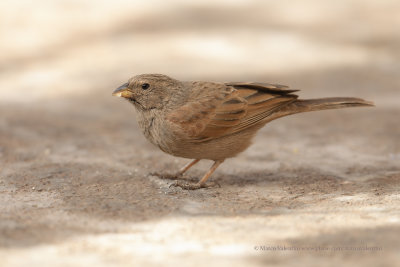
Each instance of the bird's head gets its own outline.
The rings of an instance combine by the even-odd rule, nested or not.
[[[111,95],[125,98],[134,104],[137,108],[145,110],[154,109],[161,109],[166,106],[174,92],[179,90],[182,86],[182,83],[165,75],[159,74],[142,74],[133,77],[128,80],[128,82],[122,85],[115,90]]]

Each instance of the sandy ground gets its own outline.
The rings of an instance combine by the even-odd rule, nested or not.
[[[0,266],[150,266],[169,265],[262,266],[266,264],[278,266],[336,266],[340,265],[395,266],[400,265],[400,103],[400,70],[398,1],[345,1],[329,2],[309,0],[301,3],[240,1],[217,3],[204,1],[181,5],[173,1],[167,6],[159,2],[146,6],[123,1],[112,5],[102,2],[95,8],[88,1],[55,3],[44,1],[32,11],[10,1],[2,1],[0,33],[10,38],[1,45],[0,74]],[[222,186],[189,191],[169,186],[172,182],[148,175],[152,171],[174,171],[189,161],[167,155],[148,143],[137,128],[132,107],[120,99],[111,97],[111,91],[134,73],[161,72],[180,79],[196,79],[279,82],[301,90],[301,97],[358,96],[376,102],[376,108],[361,108],[296,115],[272,122],[261,130],[248,150],[223,164],[211,178]],[[195,180],[205,172],[212,162],[203,161],[190,171],[186,178]]]

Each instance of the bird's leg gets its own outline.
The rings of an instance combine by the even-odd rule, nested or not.
[[[220,161],[215,161],[214,163],[205,175],[201,178],[199,182],[194,184],[183,181],[176,181],[174,185],[173,183],[173,186],[181,187],[183,189],[190,190],[194,190],[207,187],[210,187],[205,184],[208,179],[224,160],[218,160]]]
[[[198,183],[201,187],[205,185],[206,182],[213,173],[219,166],[223,161],[215,161],[211,168],[209,170],[201,179]]]
[[[184,166],[178,171],[177,175],[179,175],[179,176],[186,172],[188,170],[193,166],[199,162],[201,160],[199,159],[194,159],[194,160],[190,162]]]
[[[155,172],[150,174],[153,175],[160,177],[158,178],[167,179],[176,179],[183,175],[183,173],[184,173],[201,160],[199,159],[194,159],[194,160],[190,162],[181,168],[178,172],[174,173],[161,173]]]

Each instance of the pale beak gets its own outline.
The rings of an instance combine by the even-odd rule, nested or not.
[[[133,95],[129,87],[127,86],[130,84],[126,83],[116,89],[112,94],[114,96],[128,98],[132,98],[133,96]]]

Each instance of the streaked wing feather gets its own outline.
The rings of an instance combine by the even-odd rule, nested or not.
[[[235,133],[258,124],[277,110],[288,103],[294,101],[298,96],[290,94],[298,90],[288,90],[286,86],[274,84],[248,83],[229,83],[225,84],[213,83],[214,84],[204,83],[204,87],[198,90],[188,99],[187,104],[172,112],[167,116],[167,120],[173,123],[183,132],[194,141],[203,141]]]
[[[196,139],[200,139],[216,137],[220,136],[234,126],[239,124],[242,117],[245,116],[247,103],[243,98],[239,98],[236,90],[224,84],[215,83],[215,84],[202,83],[203,88],[197,88],[189,98],[187,104],[167,115],[167,120],[179,127],[181,132],[183,132],[190,137]],[[200,87],[198,83],[196,87]]]

